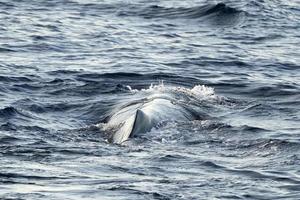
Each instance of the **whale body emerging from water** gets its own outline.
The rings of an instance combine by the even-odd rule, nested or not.
[[[122,108],[117,112],[111,116],[110,120],[108,121],[107,125],[112,127],[116,127],[116,131],[113,132],[109,140],[114,143],[120,144],[127,140],[128,138],[140,133],[144,133],[148,132],[162,122],[167,121],[187,121],[195,119],[194,115],[181,105],[175,102],[170,99],[161,97],[154,97],[152,98],[143,100],[142,102],[134,103],[127,105]]]
[[[165,88],[162,84],[162,86],[153,87],[146,91],[146,99],[142,90],[135,94],[140,96],[141,92],[143,96],[137,100],[132,100],[128,103],[115,109],[110,116],[106,124],[104,130],[109,130],[109,141],[113,143],[121,144],[129,138],[140,133],[145,133],[151,131],[152,128],[157,127],[164,122],[177,121],[183,122],[201,119],[203,115],[199,109],[199,99],[214,97],[213,89],[203,86],[196,86],[192,89],[180,88]],[[198,102],[197,106],[191,102]]]

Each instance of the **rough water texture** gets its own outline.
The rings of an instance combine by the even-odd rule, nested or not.
[[[172,0],[168,1],[148,0],[125,1],[117,0],[32,0],[1,0],[0,5],[0,191],[0,199],[217,199],[300,199],[300,37],[300,3],[296,0],[250,0],[234,1]],[[110,133],[102,128],[114,110],[132,100],[146,98],[148,93],[162,90],[179,92],[178,100],[197,105],[197,120],[185,122],[167,120],[147,133],[134,137],[121,146],[107,142]]]

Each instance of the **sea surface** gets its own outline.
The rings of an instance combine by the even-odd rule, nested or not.
[[[37,200],[118,199],[122,200],[145,199],[177,200],[220,199],[300,199],[300,1],[296,0],[164,0],[0,0],[0,199]],[[108,138],[111,133],[103,129],[113,112],[121,105],[156,94],[178,93],[177,101],[197,105],[197,120],[185,121],[166,120],[149,132],[138,135],[119,145],[110,143]]]

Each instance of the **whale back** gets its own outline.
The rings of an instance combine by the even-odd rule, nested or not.
[[[152,120],[141,110],[139,109],[138,108],[133,116],[131,116],[121,124],[119,129],[112,135],[111,142],[120,144],[121,143],[125,141],[130,137],[138,133],[145,133],[151,130],[152,127],[154,126]]]
[[[134,104],[123,108],[113,115],[108,123],[109,124],[116,127],[116,132],[112,133],[110,141],[114,143],[121,144],[129,138],[139,133],[144,133],[148,132],[160,122],[169,120],[170,121],[174,120],[183,121],[187,121],[193,118],[182,106],[173,102],[168,99],[160,98],[155,98],[141,104]]]
[[[146,115],[142,110],[138,109],[136,112],[135,119],[132,130],[130,136],[133,136],[134,134],[141,133],[145,133],[149,131],[150,131],[154,124],[152,122],[151,118]]]

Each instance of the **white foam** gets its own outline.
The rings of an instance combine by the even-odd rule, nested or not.
[[[165,94],[169,92],[175,92],[184,93],[187,95],[193,96],[197,98],[198,99],[204,99],[208,100],[209,99],[217,99],[217,96],[214,91],[214,88],[203,85],[196,85],[191,89],[183,87],[167,86],[165,86],[163,81],[160,81],[159,84],[154,84],[152,83],[149,87],[149,88],[139,90],[135,89],[133,89],[129,86],[126,87],[133,93],[137,93],[140,92],[145,93],[158,94],[163,93]]]
[[[130,92],[135,93],[139,91],[136,89],[132,89],[131,86],[127,85],[126,88],[129,89]]]
[[[216,96],[214,90],[214,88],[203,85],[197,85],[193,87],[190,91],[199,98],[205,99],[206,98],[214,98],[215,100]]]

